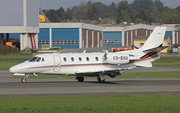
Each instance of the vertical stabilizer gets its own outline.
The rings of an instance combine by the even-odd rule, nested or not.
[[[145,43],[142,47],[141,49],[144,51],[156,48],[160,46],[161,45],[162,45],[164,38],[166,30],[166,27],[156,27],[151,34]]]

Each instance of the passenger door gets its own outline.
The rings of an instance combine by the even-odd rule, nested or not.
[[[54,70],[53,68],[54,72],[59,72],[61,68],[61,65],[60,56],[56,55],[52,56],[54,57]]]

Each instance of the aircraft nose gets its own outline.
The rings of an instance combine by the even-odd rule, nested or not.
[[[20,70],[15,66],[12,67],[8,70],[12,73],[18,72]]]

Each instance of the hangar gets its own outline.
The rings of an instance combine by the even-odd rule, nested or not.
[[[41,47],[45,44],[49,44],[49,47],[53,47],[68,48],[85,48],[102,47],[103,33],[103,27],[97,25],[93,25],[84,23],[40,23],[39,25],[40,31],[38,35],[38,48],[43,48]]]
[[[111,40],[109,45],[109,46],[113,47],[117,47],[124,46],[129,47],[133,45],[134,43],[134,38],[138,37],[142,37],[146,38],[147,37],[151,34],[153,30],[157,25],[151,25],[141,24],[137,24],[135,25],[130,25],[112,26],[104,27],[103,32],[103,39],[106,40],[110,40],[115,37],[120,40],[120,43],[116,44],[115,43],[111,43]],[[176,27],[165,25],[162,26],[167,26],[167,30],[165,36],[166,37],[170,37],[171,41],[172,41],[171,44],[176,44],[177,42],[176,40],[175,42],[175,37],[177,40],[177,35],[176,37],[174,33],[179,31],[175,31],[175,28]],[[177,34],[179,33],[176,33]],[[105,44],[104,45],[105,47]]]

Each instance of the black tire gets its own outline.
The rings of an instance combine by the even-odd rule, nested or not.
[[[102,82],[100,77],[97,77],[98,82],[101,83]]]
[[[76,80],[77,78],[78,82],[84,82],[84,77],[77,77]]]
[[[98,82],[100,83],[104,83],[105,81],[105,79],[101,80],[101,78],[99,77],[97,77]]]
[[[21,81],[21,83],[26,83],[28,81],[24,78],[22,78]]]

